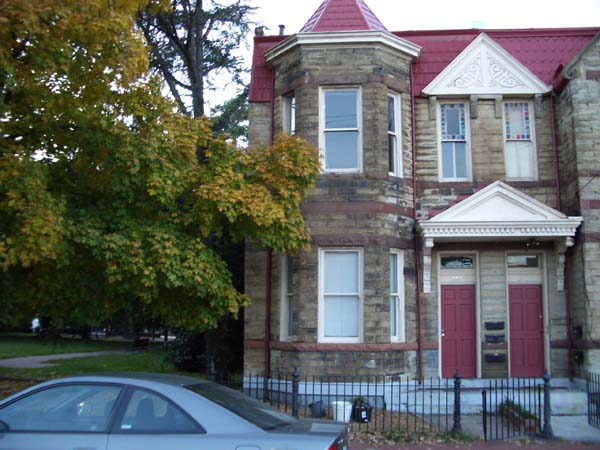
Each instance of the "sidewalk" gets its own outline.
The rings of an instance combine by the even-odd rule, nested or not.
[[[91,357],[125,353],[127,350],[112,350],[110,351],[84,352],[36,356],[22,357],[4,359],[0,359],[0,367],[24,369],[29,369],[49,367],[53,365],[53,361],[63,360],[77,358]]]

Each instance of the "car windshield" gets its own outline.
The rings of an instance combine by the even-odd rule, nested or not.
[[[229,388],[216,384],[203,383],[185,386],[188,389],[197,393],[232,412],[264,430],[271,430],[288,425],[297,420],[279,411],[274,409],[268,405]]]

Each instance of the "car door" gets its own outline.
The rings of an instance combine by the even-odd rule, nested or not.
[[[0,434],[0,450],[106,450],[109,426],[113,412],[123,388],[119,385],[98,383],[66,383],[46,387],[17,398],[0,409],[0,420],[4,425]]]
[[[108,450],[163,450],[167,449],[180,450],[197,450],[202,449],[219,450],[226,449],[231,450],[236,447],[223,447],[208,436],[203,427],[194,420],[190,415],[168,398],[154,391],[137,387],[131,389],[126,395],[124,405],[117,417],[108,440]]]

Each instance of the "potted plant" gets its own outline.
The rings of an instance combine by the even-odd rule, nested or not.
[[[366,397],[358,396],[353,399],[352,404],[352,419],[357,422],[361,423],[365,423],[369,422],[371,417],[373,407],[367,402]]]

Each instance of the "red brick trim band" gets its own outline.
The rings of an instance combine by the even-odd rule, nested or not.
[[[413,240],[398,238],[391,236],[365,235],[359,234],[336,234],[334,235],[312,235],[312,244],[316,246],[331,247],[340,246],[338,247],[353,246],[371,246],[390,247],[401,249],[409,249],[414,247]]]
[[[367,214],[378,213],[393,214],[412,218],[413,214],[412,208],[405,208],[389,203],[371,201],[359,202],[352,201],[346,202],[329,202],[325,201],[319,202],[315,201],[311,201],[302,204],[301,208],[303,213],[333,213],[356,214]]]
[[[271,341],[270,346],[271,350],[276,350],[298,352],[365,352],[376,353],[398,351],[414,351],[418,349],[417,343],[397,343],[375,344],[335,344],[313,343],[279,342]],[[261,340],[245,340],[244,347],[248,349],[260,349],[264,348],[265,343]],[[425,350],[438,350],[438,343],[427,343],[423,345]]]
[[[586,79],[589,80],[593,80],[597,81],[600,80],[600,70],[587,70],[586,73]]]
[[[586,177],[591,178],[600,176],[600,170],[580,170],[577,172],[577,176],[580,177]]]
[[[480,189],[488,186],[492,182],[446,182],[424,181],[417,181],[417,189],[457,189],[462,190],[469,189]],[[555,188],[555,180],[540,180],[538,181],[506,181],[506,183],[513,187],[518,189],[523,188]]]
[[[594,199],[590,200],[581,200],[581,209],[600,209],[600,200],[597,200]]]
[[[600,233],[598,232],[590,233],[592,232],[588,233],[583,233],[584,242],[600,242]]]

